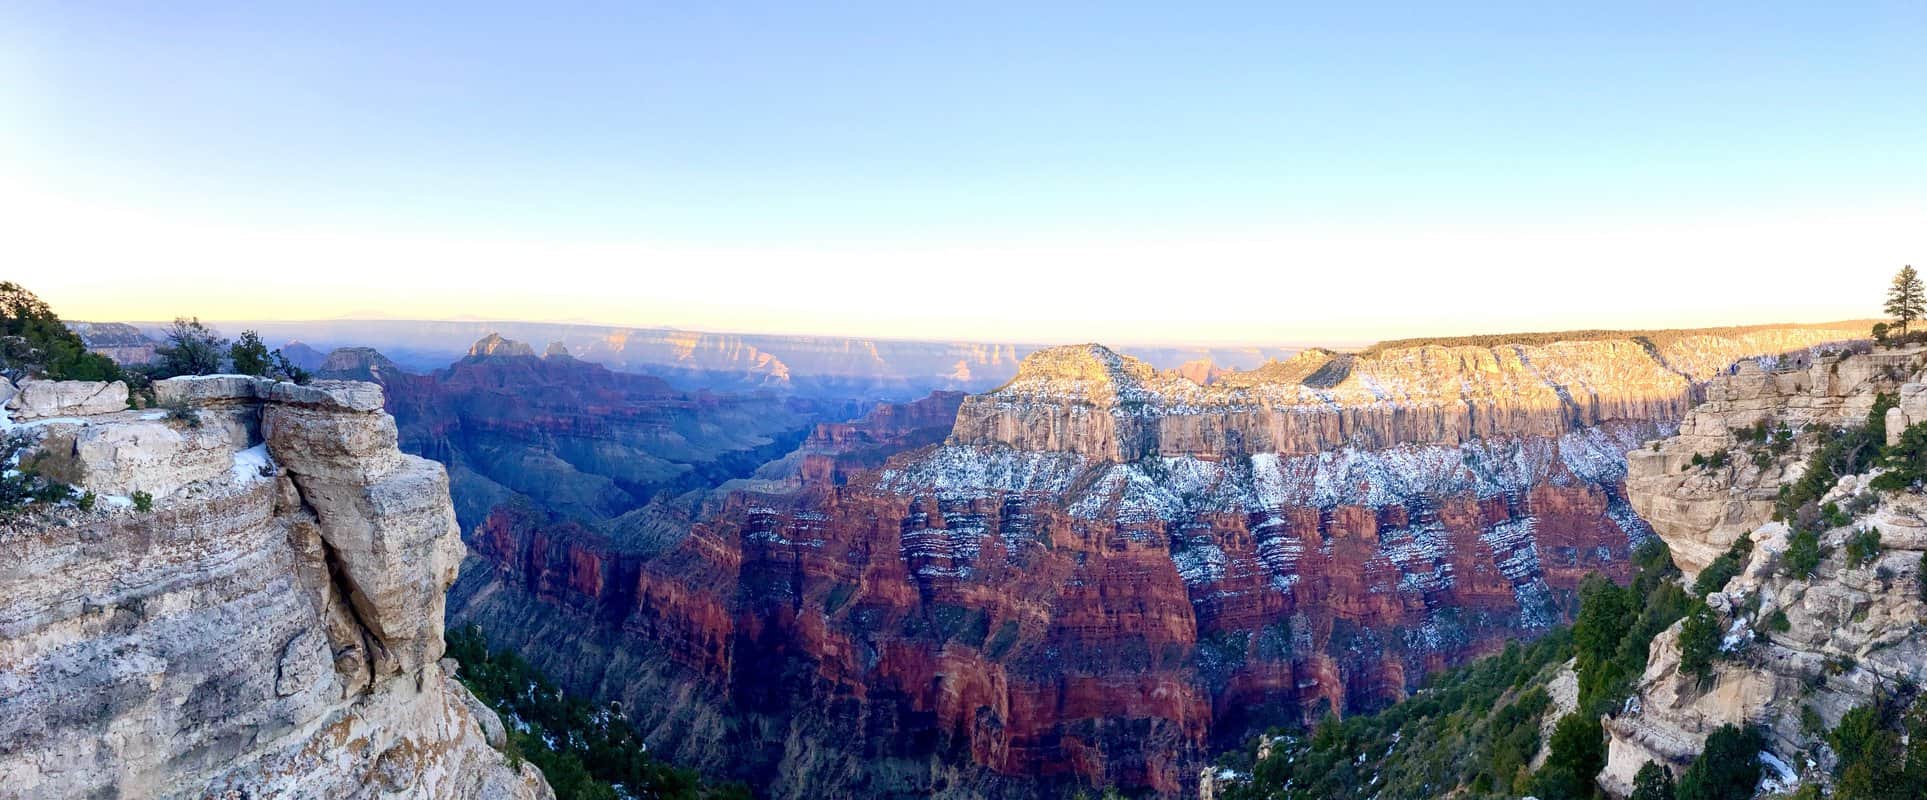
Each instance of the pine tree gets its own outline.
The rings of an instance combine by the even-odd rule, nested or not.
[[[1711,608],[1702,603],[1687,616],[1681,626],[1679,638],[1680,657],[1679,664],[1681,671],[1703,680],[1710,676],[1714,657],[1718,650],[1719,642],[1719,623]]]
[[[1606,750],[1604,733],[1598,719],[1584,714],[1574,713],[1560,717],[1549,743],[1549,754],[1544,766],[1535,778],[1532,787],[1536,795],[1547,800],[1576,800],[1593,796],[1594,779],[1605,764]]]
[[[116,380],[122,377],[118,368],[109,358],[88,351],[82,339],[67,327],[45,302],[20,285],[10,282],[0,282],[0,376],[16,380],[29,376],[41,376],[56,380]]]
[[[1763,742],[1755,729],[1723,725],[1708,737],[1703,751],[1678,779],[1677,800],[1748,800],[1759,782],[1762,766],[1759,755]]]
[[[244,330],[228,350],[232,371],[237,374],[258,376],[267,375],[273,366],[270,354],[256,331]]]
[[[1912,321],[1927,316],[1927,290],[1914,268],[1909,265],[1904,267],[1897,273],[1889,290],[1884,309],[1887,314],[1895,319],[1903,335],[1907,332]]]
[[[1629,800],[1675,800],[1676,794],[1675,780],[1670,770],[1661,764],[1648,760],[1638,771],[1635,777],[1634,788]]]
[[[228,342],[195,318],[176,318],[165,334],[168,344],[157,349],[160,360],[155,377],[162,378],[189,375],[207,375],[219,372],[228,348]]]

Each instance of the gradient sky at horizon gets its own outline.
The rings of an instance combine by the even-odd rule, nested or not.
[[[0,7],[0,218],[0,269],[76,319],[409,317],[571,320],[711,329],[1009,341],[1320,342],[1446,333],[1825,320],[1875,315],[1886,278],[1902,264],[1927,264],[1927,3],[1812,4],[1506,3],[1454,9],[1425,4],[835,4],[401,4],[27,3]]]

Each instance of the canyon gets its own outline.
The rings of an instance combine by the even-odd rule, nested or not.
[[[857,796],[1035,797],[1106,785],[1170,796],[1196,790],[1200,762],[1258,729],[1377,709],[1402,697],[1429,674],[1547,629],[1572,613],[1574,586],[1591,571],[1625,580],[1631,549],[1652,533],[1626,494],[1626,453],[1672,433],[1714,380],[1742,364],[1783,372],[1865,329],[1848,325],[1517,337],[1517,341],[1392,343],[1354,354],[1312,350],[1244,372],[1217,372],[1207,383],[1095,345],[1048,348],[1028,355],[1014,378],[990,392],[882,404],[852,423],[819,422],[791,453],[754,468],[737,462],[711,486],[668,486],[640,505],[486,501],[469,504],[471,555],[450,595],[450,620],[476,623],[575,692],[618,702],[658,754],[714,775],[744,778],[776,798],[824,791]],[[405,412],[407,389],[388,390],[405,442],[461,449],[459,430],[483,412],[447,398]],[[616,465],[579,458],[555,475],[575,488],[617,482]],[[584,408],[580,415],[515,414],[532,429],[578,430],[607,413]],[[511,359],[565,359],[564,349],[514,348]],[[512,403],[550,394],[533,387]]]
[[[1764,607],[1792,620],[1773,657],[1723,662],[1715,691],[1679,681],[1678,649],[1662,634],[1635,703],[1607,720],[1611,757],[1601,783],[1622,794],[1640,764],[1688,762],[1712,725],[1737,719],[1769,725],[1782,752],[1809,752],[1775,697],[1848,655],[1860,660],[1802,708],[1831,721],[1918,657],[1886,622],[1914,613],[1906,569],[1921,514],[1902,496],[1866,512],[1891,538],[1879,564],[1826,566],[1812,583],[1775,577],[1774,491],[1825,438],[1809,435],[1775,458],[1696,465],[1765,420],[1817,431],[1867,416],[1881,393],[1902,398],[1887,415],[1897,429],[1927,416],[1917,352],[1867,351],[1848,325],[1599,333],[1385,343],[1356,353],[1309,349],[1249,370],[1163,368],[1095,344],[1037,349],[997,388],[878,402],[786,391],[694,389],[576,357],[566,342],[539,347],[490,333],[443,369],[415,374],[373,348],[340,348],[318,360],[312,386],[230,375],[157,381],[148,411],[121,384],[35,381],[5,387],[8,430],[35,441],[34,471],[96,493],[98,506],[64,506],[3,534],[21,558],[1,572],[0,700],[29,711],[0,724],[0,781],[33,796],[550,796],[540,773],[503,755],[503,722],[468,692],[442,654],[444,625],[475,625],[570,691],[621,712],[658,757],[777,796],[1042,798],[1111,787],[1160,797],[1219,791],[1210,759],[1258,732],[1388,708],[1440,671],[1552,630],[1573,615],[1583,577],[1630,578],[1635,548],[1657,535],[1690,577],[1748,536],[1755,561],[1710,601],[1750,632]],[[102,698],[69,715],[58,697]],[[1829,498],[1859,497],[1852,475]]]
[[[927,341],[698,331],[585,324],[499,321],[330,320],[301,321],[223,321],[219,326],[230,334],[253,328],[267,341],[290,341],[281,348],[303,368],[315,369],[317,349],[373,348],[412,372],[427,374],[463,357],[471,343],[490,334],[557,347],[578,359],[599,363],[612,370],[660,377],[677,389],[740,393],[768,391],[818,398],[912,400],[934,391],[980,391],[995,387],[1013,376],[1021,359],[1042,345],[1012,342]],[[1297,352],[1295,347],[1157,345],[1133,350],[1159,367],[1183,368],[1199,379],[1229,369],[1248,369]],[[99,334],[99,348],[123,347],[126,333],[159,337],[166,323],[75,323]]]
[[[355,382],[283,383],[239,375],[159,380],[150,389],[161,409],[135,410],[123,382],[0,382],[1,427],[28,445],[20,466],[87,492],[80,500],[4,518],[0,538],[9,559],[0,568],[0,775],[0,796],[12,798],[189,797],[375,798],[540,800],[554,797],[539,771],[504,754],[503,723],[455,678],[455,664],[442,659],[445,592],[465,554],[441,464],[401,452],[379,387]]]

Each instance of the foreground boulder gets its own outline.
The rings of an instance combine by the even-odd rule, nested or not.
[[[40,438],[42,470],[97,496],[94,511],[70,507],[12,521],[0,536],[0,709],[0,796],[41,798],[124,797],[268,797],[552,798],[540,773],[499,753],[500,725],[441,664],[443,598],[463,554],[441,466],[400,454],[377,387],[348,383],[297,386],[235,376],[157,382],[155,396],[185,406],[169,412],[125,410],[125,388],[28,381],[14,409],[42,421],[15,426]],[[152,511],[130,509],[136,492],[152,497]]]

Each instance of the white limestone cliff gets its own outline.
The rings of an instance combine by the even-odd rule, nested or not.
[[[499,752],[501,726],[441,662],[444,595],[464,554],[440,464],[401,454],[378,387],[348,381],[297,385],[237,376],[159,381],[154,395],[177,410],[126,410],[127,387],[28,381],[13,401],[8,427],[39,438],[41,452],[31,467],[100,496],[93,511],[68,507],[0,525],[0,718],[0,797],[497,798],[527,800],[553,797],[539,772]],[[136,491],[152,495],[152,511],[130,509]]]
[[[1848,510],[1851,521],[1820,534],[1822,559],[1812,575],[1792,576],[1782,565],[1789,541],[1788,525],[1769,519],[1778,485],[1797,478],[1828,427],[1864,422],[1879,393],[1919,398],[1927,388],[1915,383],[1927,359],[1920,351],[1877,350],[1871,354],[1818,362],[1808,369],[1774,374],[1746,370],[1709,386],[1708,401],[1689,414],[1678,436],[1629,454],[1628,495],[1687,572],[1698,572],[1742,536],[1752,541],[1751,554],[1737,575],[1706,599],[1718,614],[1724,634],[1711,676],[1703,680],[1680,670],[1679,623],[1656,638],[1632,700],[1604,721],[1609,737],[1608,762],[1599,783],[1616,797],[1629,795],[1636,771],[1650,759],[1680,771],[1702,750],[1707,736],[1723,724],[1752,725],[1765,734],[1769,781],[1783,790],[1795,782],[1829,782],[1833,756],[1823,737],[1847,711],[1907,684],[1927,681],[1927,638],[1918,622],[1927,611],[1919,568],[1927,548],[1927,497],[1916,491],[1873,491],[1866,485],[1874,473],[1843,476],[1821,500]],[[1748,462],[1733,432],[1762,422],[1810,432],[1797,447],[1762,467]],[[1859,564],[1849,561],[1847,537],[1871,528],[1881,532],[1879,552]],[[1732,464],[1715,470],[1690,467],[1690,456],[1733,447]],[[1903,398],[1903,407],[1885,416],[1889,426],[1922,422],[1927,408]]]

